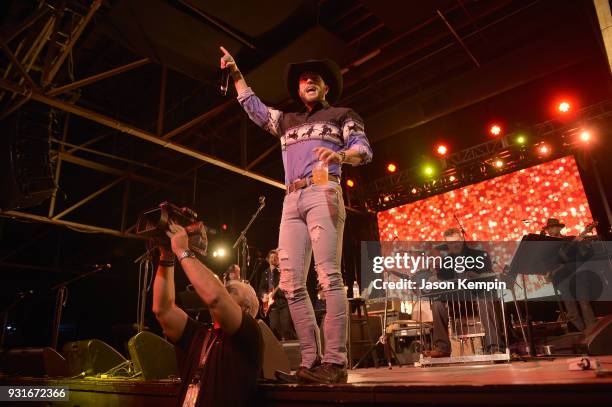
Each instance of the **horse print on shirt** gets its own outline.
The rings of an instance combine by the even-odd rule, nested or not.
[[[339,145],[344,145],[344,142],[341,129],[336,124],[328,122],[318,122],[314,123],[306,123],[302,125],[288,129],[285,131],[281,141],[283,149],[290,145],[310,140],[324,140]]]

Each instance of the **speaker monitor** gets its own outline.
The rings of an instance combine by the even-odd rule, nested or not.
[[[132,361],[137,372],[142,372],[142,375],[145,380],[155,380],[166,379],[179,376],[179,371],[174,346],[163,338],[150,332],[143,331],[132,337],[128,343],[129,354]]]
[[[41,108],[36,105],[28,105],[4,120],[0,128],[0,209],[8,210],[34,206],[39,204],[51,196],[56,188],[53,178],[50,160],[50,137],[56,127],[53,115],[45,108]]]
[[[67,360],[54,349],[49,347],[41,348],[24,348],[14,349],[3,352],[0,358],[0,370],[8,374],[13,374],[22,376],[41,377],[65,377],[69,375]]]
[[[264,344],[263,365],[263,378],[271,380],[275,380],[275,371],[278,370],[286,372],[289,372],[290,368],[289,360],[283,349],[283,347],[269,327],[261,320],[258,320],[258,322],[263,339]]]
[[[97,374],[104,373],[126,361],[122,355],[109,345],[100,340],[95,339],[67,342],[62,349],[62,353],[65,357],[68,363],[69,372],[71,376],[75,376],[83,374],[86,376],[94,376]]]

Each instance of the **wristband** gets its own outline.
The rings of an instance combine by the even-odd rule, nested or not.
[[[183,252],[180,256],[178,256],[179,263],[180,263],[186,258],[196,258],[196,256],[194,252],[188,249],[184,251]]]
[[[173,255],[172,259],[160,259],[159,261],[159,265],[163,267],[174,267],[175,263],[174,257]]]

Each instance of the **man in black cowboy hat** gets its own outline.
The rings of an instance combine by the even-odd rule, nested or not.
[[[544,226],[543,231],[548,235],[552,237],[556,237],[560,238],[564,236],[561,234],[561,230],[565,227],[565,224],[561,223],[558,219],[554,218],[548,218],[547,221],[546,225]]]
[[[345,383],[347,379],[346,330],[347,323],[346,296],[340,268],[343,231],[346,214],[340,184],[341,164],[358,165],[368,163],[372,157],[372,151],[365,134],[362,119],[350,109],[332,106],[339,99],[342,89],[342,76],[338,65],[329,60],[314,60],[287,65],[286,82],[289,95],[305,107],[300,112],[288,113],[266,106],[248,86],[231,55],[222,47],[221,68],[230,70],[238,95],[238,100],[251,119],[260,127],[280,138],[287,190],[284,202],[279,235],[280,288],[285,293],[301,347],[301,366],[296,375],[298,381],[320,383]],[[325,353],[321,356],[320,335],[312,305],[306,289],[306,277],[313,252],[315,260],[315,269],[325,294],[327,310],[323,328],[326,342]],[[323,185],[313,185],[312,170],[318,160],[328,165],[328,182]]]

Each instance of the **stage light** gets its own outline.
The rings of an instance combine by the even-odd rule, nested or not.
[[[587,143],[591,140],[591,136],[589,132],[587,131],[582,131],[580,135],[580,140],[583,142]]]
[[[355,182],[351,179],[347,179],[346,184],[348,187],[353,188],[355,186]]]
[[[490,132],[493,136],[497,136],[501,134],[502,130],[500,126],[496,124],[495,124],[490,127]]]
[[[562,101],[558,106],[558,111],[562,113],[566,113],[569,112],[570,108],[571,108],[570,103],[566,101]]]
[[[447,154],[448,150],[447,146],[443,144],[439,144],[436,149],[437,154],[441,156],[443,156]]]
[[[383,200],[384,202],[388,202],[390,201],[390,197],[387,195],[385,196],[384,196]]]
[[[423,170],[424,174],[427,176],[432,176],[434,173],[434,168],[430,165],[426,165]]]
[[[226,224],[222,224],[222,230],[226,231],[228,229],[228,225]]]
[[[411,192],[413,193],[411,194],[417,194],[418,190],[416,188],[412,188]]]
[[[516,140],[516,143],[520,145],[524,145],[525,144],[527,140],[525,136],[523,135],[518,135],[515,140]]]
[[[504,164],[503,160],[499,159],[496,159],[494,162],[494,166],[497,168],[502,168]]]
[[[217,248],[217,249],[212,252],[213,257],[225,257],[226,253],[226,252],[225,248],[224,248],[220,247],[222,248]]]
[[[551,149],[548,145],[543,143],[538,146],[537,151],[540,156],[546,156],[550,154],[551,153]]]
[[[454,182],[456,179],[454,175],[451,175],[449,178],[449,180],[450,182]]]
[[[392,163],[389,163],[387,166],[387,170],[389,173],[393,173],[397,171],[397,167],[396,164]]]

